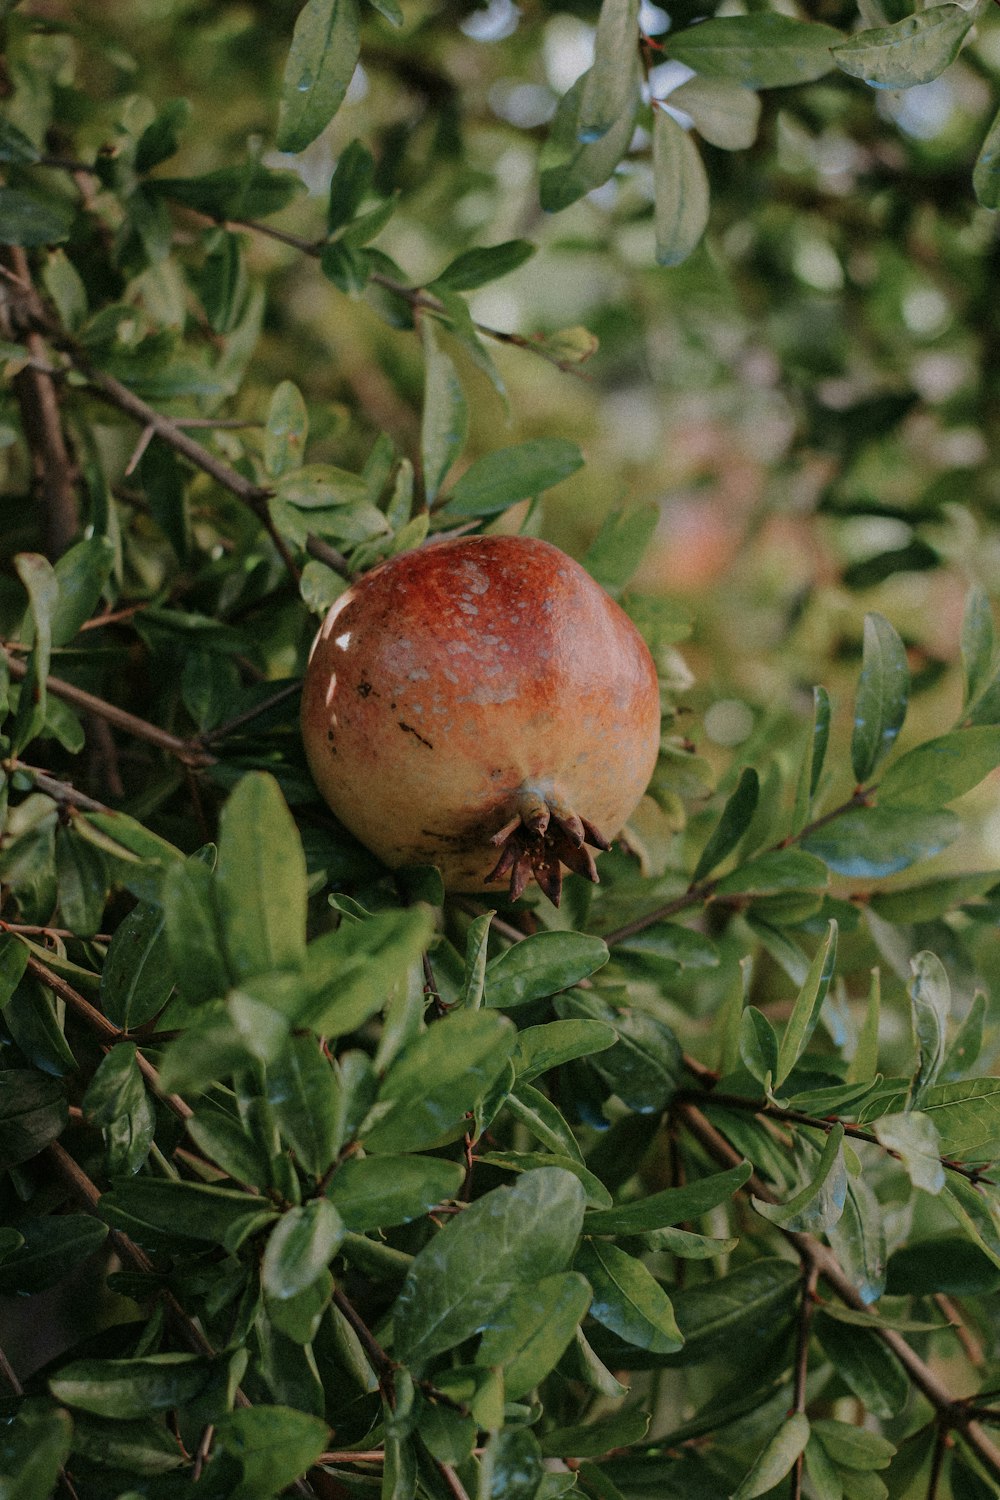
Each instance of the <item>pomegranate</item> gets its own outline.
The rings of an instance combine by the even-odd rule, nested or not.
[[[524,537],[481,536],[444,541],[395,557],[360,579],[332,606],[314,642],[304,684],[301,721],[307,758],[318,788],[344,825],[390,866],[435,864],[450,891],[481,891],[507,874],[514,900],[532,879],[558,904],[562,864],[596,882],[598,877],[590,848],[608,849],[606,833],[617,834],[645,790],[658,753],[660,721],[658,682],[649,650],[626,614],[577,563],[549,543]]]

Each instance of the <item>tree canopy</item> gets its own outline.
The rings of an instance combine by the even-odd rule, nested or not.
[[[382,1495],[383,1500],[972,1499],[1000,1494],[1000,1177],[1000,820],[1000,673],[992,601],[1000,589],[1000,89],[1000,16],[988,2],[726,0],[715,10],[631,0],[439,0],[0,0],[0,734],[0,1490],[12,1500]],[[447,894],[433,865],[389,871],[328,812],[308,774],[297,714],[310,644],[327,610],[380,562],[451,535],[539,535],[575,556],[631,617],[654,655],[663,699],[662,746],[648,791],[591,882],[569,873],[558,908],[538,891]]]

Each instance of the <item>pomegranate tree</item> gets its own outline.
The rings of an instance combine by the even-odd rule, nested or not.
[[[452,891],[481,891],[507,874],[514,900],[532,879],[558,903],[562,866],[597,881],[592,849],[607,849],[646,789],[658,752],[660,717],[657,677],[649,651],[632,622],[581,566],[549,543],[524,537],[490,536],[448,540],[393,558],[359,580],[331,608],[314,642],[304,686],[301,722],[309,765],[322,794],[342,822],[389,865],[435,864]]]

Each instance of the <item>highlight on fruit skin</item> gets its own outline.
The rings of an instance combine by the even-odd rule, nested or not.
[[[517,536],[479,536],[443,541],[394,557],[359,579],[332,606],[314,642],[303,686],[302,729],[307,758],[319,791],[343,824],[390,867],[436,864],[450,892],[482,891],[506,875],[515,900],[532,879],[558,905],[563,865],[595,882],[598,877],[591,849],[605,850],[634,810],[647,786],[659,751],[660,711],[656,669],[644,641],[625,613],[577,563],[548,542]]]

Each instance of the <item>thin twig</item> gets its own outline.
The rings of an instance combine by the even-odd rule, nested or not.
[[[108,813],[113,810],[67,783],[53,778],[47,773],[20,760],[16,759],[6,763],[6,768],[13,771],[19,771],[32,777],[36,787],[51,797],[61,805],[77,807],[85,811]]]
[[[227,736],[268,711],[300,693],[302,688],[302,682],[298,680],[286,684],[274,694],[268,698],[201,735],[200,739],[203,744],[211,744]]]
[[[334,1288],[333,1302],[354,1331],[363,1349],[388,1406],[392,1409],[395,1405],[395,1391],[394,1380],[396,1368],[395,1363],[377,1341],[349,1299],[340,1288]]]
[[[794,1382],[793,1413],[804,1415],[806,1410],[809,1341],[818,1275],[818,1270],[815,1261],[803,1261],[797,1332]],[[791,1500],[801,1500],[804,1471],[804,1452],[798,1455],[792,1471]]]

